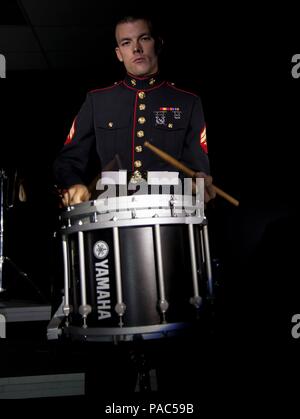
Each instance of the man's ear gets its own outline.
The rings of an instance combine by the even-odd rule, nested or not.
[[[122,54],[121,53],[118,46],[117,48],[116,46],[115,50],[117,57],[120,62],[123,62]]]

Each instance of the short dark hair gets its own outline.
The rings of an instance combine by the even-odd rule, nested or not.
[[[155,40],[156,50],[158,54],[161,50],[162,46],[163,43],[162,38],[159,34],[158,30],[157,25],[151,17],[147,15],[126,15],[122,17],[121,17],[116,21],[115,26],[115,32],[118,25],[126,23],[130,23],[135,22],[139,20],[142,20],[146,22],[148,26],[151,35],[154,39]]]
[[[116,27],[118,24],[132,22],[139,20],[144,20],[152,24],[152,20],[149,15],[140,14],[138,15],[127,15],[120,17],[119,18],[116,23]]]
[[[127,15],[120,18],[116,21],[115,28],[115,30],[117,26],[124,23],[131,23],[136,21],[141,20],[145,21],[147,23],[150,30],[151,35],[152,34],[153,28],[153,22],[151,18],[149,16],[145,15]]]

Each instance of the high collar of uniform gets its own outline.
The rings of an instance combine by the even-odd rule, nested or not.
[[[153,88],[161,83],[162,81],[158,74],[158,73],[145,77],[141,77],[133,76],[132,74],[128,73],[127,74],[124,80],[124,84],[127,86],[136,90],[148,90]]]

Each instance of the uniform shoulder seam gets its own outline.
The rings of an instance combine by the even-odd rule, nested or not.
[[[95,89],[88,91],[88,93],[92,93],[101,92],[113,89],[120,85],[121,81],[117,82],[112,85],[106,87]]]
[[[169,82],[167,82],[167,85],[171,88],[177,91],[181,91],[180,92],[188,94],[195,97],[199,97],[198,96],[196,93],[182,89],[177,87],[173,84]]]

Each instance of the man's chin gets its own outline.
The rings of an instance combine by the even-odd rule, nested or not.
[[[141,65],[136,66],[132,72],[131,70],[131,74],[132,74],[138,77],[146,77],[153,73],[150,70],[148,66],[147,67],[141,64]]]

